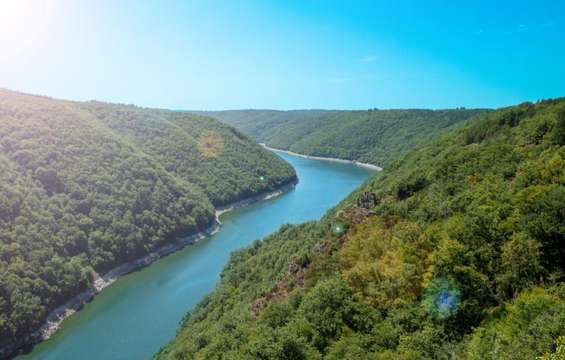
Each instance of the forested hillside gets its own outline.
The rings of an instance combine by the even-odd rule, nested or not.
[[[395,159],[416,146],[426,143],[451,127],[455,125],[487,111],[482,109],[470,110],[461,109],[451,110],[422,110],[418,109],[402,110],[374,110],[364,111],[335,111],[313,110],[282,111],[266,110],[246,110],[203,112],[237,128],[260,142],[272,147],[314,156],[329,157],[358,161],[386,167]]]
[[[103,272],[114,266],[143,255],[177,238],[207,229],[215,222],[214,205],[222,205],[252,195],[273,190],[296,179],[291,166],[235,130],[212,119],[190,114],[92,102],[88,103],[70,102],[0,90],[0,345],[11,340],[19,341],[40,326],[50,310],[86,288],[92,282],[96,272]]]
[[[267,238],[233,254],[216,289],[185,317],[175,339],[157,355],[157,359],[514,359],[561,359],[565,351],[565,98],[519,105],[484,115],[426,145],[411,151],[373,178],[320,221],[296,226],[286,226]]]
[[[251,109],[247,110],[206,111],[196,112],[196,113],[213,117],[221,121],[229,124],[233,126],[252,137],[259,140],[264,140],[275,135],[274,128],[282,128],[294,123],[300,124],[302,122],[318,118],[323,118],[333,113],[337,113],[340,111],[322,110],[293,110],[289,111],[267,110],[260,110]],[[283,138],[282,140],[291,141]]]

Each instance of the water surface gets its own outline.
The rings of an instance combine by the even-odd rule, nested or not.
[[[20,360],[36,359],[49,360],[150,359],[162,346],[172,339],[183,315],[200,301],[204,295],[212,290],[219,278],[219,274],[229,258],[231,252],[271,233],[286,223],[299,223],[320,218],[327,209],[337,203],[374,172],[349,164],[307,159],[279,153],[281,157],[290,162],[297,171],[300,181],[295,190],[273,199],[253,204],[221,216],[222,228],[218,233],[156,262],[147,267],[123,277],[96,297],[80,311],[65,321],[58,333],[50,339],[36,346],[32,353],[16,358]]]

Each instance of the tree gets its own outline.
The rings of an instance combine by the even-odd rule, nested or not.
[[[539,242],[522,232],[512,234],[511,239],[503,245],[501,257],[502,272],[497,276],[497,281],[502,299],[514,297],[522,290],[535,283],[539,278],[542,273],[543,269],[541,265],[541,255]]]
[[[562,106],[560,110],[557,112],[556,117],[556,122],[554,126],[553,134],[555,143],[561,146],[565,145],[565,106]]]

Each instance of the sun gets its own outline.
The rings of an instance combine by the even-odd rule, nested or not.
[[[39,45],[39,42],[44,41],[49,34],[51,28],[54,24],[53,13],[56,4],[54,0],[0,0],[0,48],[2,57],[15,57],[22,54],[28,48]]]

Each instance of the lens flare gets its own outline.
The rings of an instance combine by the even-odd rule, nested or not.
[[[216,132],[211,131],[207,131],[202,134],[199,138],[198,143],[198,148],[202,155],[206,157],[217,157],[221,155],[224,149],[224,139],[222,135]]]
[[[422,304],[427,311],[434,317],[440,319],[445,319],[456,313],[459,307],[461,300],[460,292],[454,284],[448,279],[444,277],[433,279],[424,291],[422,302]]]
[[[344,232],[344,225],[338,222],[333,224],[332,225],[332,229],[331,229],[333,234],[337,236],[339,236],[343,234]]]

